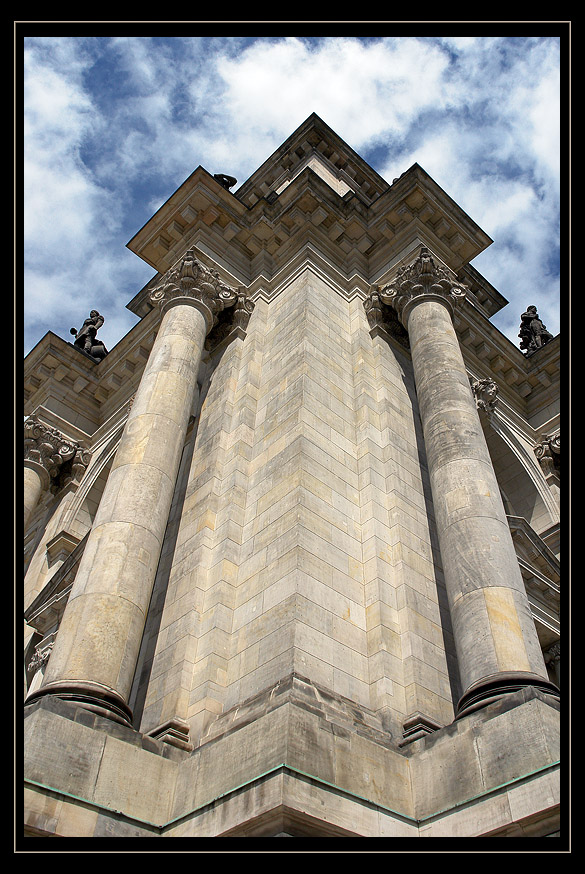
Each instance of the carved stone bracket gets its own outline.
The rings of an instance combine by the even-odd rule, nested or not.
[[[561,433],[550,436],[545,436],[541,440],[534,448],[534,452],[546,477],[552,476],[554,481],[554,479],[560,477],[561,469]]]
[[[497,384],[494,380],[487,378],[476,380],[470,377],[470,384],[475,400],[477,409],[485,411],[488,415],[493,412],[498,402],[498,388]]]
[[[550,646],[544,654],[545,663],[551,666],[555,673],[558,685],[560,686],[560,639]]]
[[[197,258],[195,249],[191,248],[165,273],[159,283],[150,294],[150,300],[155,305],[160,305],[162,309],[183,298],[197,303],[206,318],[207,324],[207,334],[217,324],[219,314],[227,307],[238,305],[243,312],[248,308],[239,302],[246,296],[240,290],[236,290],[223,283],[218,272],[210,269]]]
[[[552,436],[545,436],[534,448],[535,455],[539,461],[546,476],[550,474],[560,474],[560,433]]]
[[[243,288],[239,288],[237,292],[237,299],[233,306],[228,308],[218,315],[214,326],[207,336],[205,342],[205,348],[208,352],[215,350],[236,336],[245,336],[247,326],[255,305],[253,301],[247,296]]]
[[[560,639],[550,646],[548,650],[545,653],[545,662],[550,663],[554,663],[560,661]]]
[[[451,310],[466,297],[465,287],[457,280],[456,276],[443,265],[437,263],[428,249],[423,246],[414,262],[399,269],[395,278],[390,284],[378,290],[377,294],[381,302],[394,307],[402,324],[406,329],[410,306],[421,297],[439,299],[448,304]]]
[[[78,482],[86,469],[92,454],[82,444],[68,439],[59,431],[46,425],[35,416],[30,416],[24,424],[24,462],[30,466],[41,468],[48,474],[51,491],[56,492],[72,481]]]

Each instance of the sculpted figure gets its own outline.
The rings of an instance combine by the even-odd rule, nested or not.
[[[493,412],[498,402],[498,385],[492,380],[487,378],[476,380],[470,379],[470,383],[475,399],[477,408],[483,410],[489,414]]]
[[[526,354],[532,353],[553,339],[553,335],[548,331],[538,315],[536,306],[529,306],[521,317],[520,331],[518,335],[521,341],[520,348],[526,350]]]
[[[75,335],[74,345],[82,350],[98,361],[104,358],[107,353],[105,346],[101,341],[96,341],[96,335],[98,330],[104,323],[104,317],[96,310],[92,310],[89,317],[84,322],[82,327],[78,332],[76,328],[70,328],[70,333]]]

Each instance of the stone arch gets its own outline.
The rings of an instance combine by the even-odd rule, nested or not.
[[[528,449],[502,418],[492,414],[489,418],[481,414],[483,428],[490,455],[501,491],[505,497],[504,504],[508,515],[523,517],[535,531],[542,532],[559,519],[557,505],[535,457],[531,458]]]

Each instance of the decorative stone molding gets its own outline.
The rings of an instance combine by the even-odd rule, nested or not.
[[[493,412],[498,402],[498,385],[494,380],[487,378],[476,380],[470,377],[470,384],[475,400],[477,409],[485,411],[488,415]]]
[[[550,436],[544,436],[538,444],[533,449],[546,477],[552,474],[560,475],[560,433],[557,434]]]
[[[448,304],[451,314],[456,305],[466,298],[465,286],[458,282],[457,277],[443,265],[437,264],[427,247],[422,247],[416,259],[410,264],[399,269],[395,279],[388,285],[381,289],[377,293],[381,302],[394,307],[402,324],[406,328],[410,307],[422,297],[440,300]]]
[[[189,723],[180,717],[175,716],[149,732],[148,731],[147,735],[177,748],[190,752],[195,748],[189,739],[189,734],[190,728]]]
[[[403,738],[398,745],[402,747],[438,730],[443,727],[442,725],[426,715],[417,711],[406,717],[403,724]]]
[[[195,249],[191,248],[164,274],[160,282],[149,295],[152,304],[161,306],[163,310],[167,307],[184,299],[191,301],[201,310],[207,321],[207,334],[217,323],[219,314],[226,308],[238,304],[242,310],[246,308],[239,304],[241,297],[245,297],[241,291],[237,291],[222,282],[218,272],[210,269],[197,258]]]
[[[46,544],[46,554],[49,567],[57,561],[64,561],[73,552],[80,542],[80,539],[66,530],[62,530]]]

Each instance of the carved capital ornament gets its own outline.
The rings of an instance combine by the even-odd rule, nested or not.
[[[390,336],[401,345],[405,348],[409,348],[409,343],[408,334],[398,319],[396,312],[393,308],[387,305],[382,301],[379,287],[375,286],[370,289],[368,296],[364,301],[364,307],[372,336],[381,331]]]
[[[219,313],[227,307],[233,306],[238,300],[238,291],[223,283],[218,272],[210,269],[197,258],[195,251],[192,247],[165,273],[159,283],[150,294],[150,300],[155,305],[159,305],[163,311],[168,307],[180,303],[190,303],[200,309],[207,321],[207,334],[217,322]]]
[[[58,490],[72,480],[78,481],[83,474],[89,462],[91,456],[88,450],[76,441],[69,440],[59,431],[46,425],[35,416],[31,416],[24,422],[24,461],[26,465],[46,474],[53,491]]]
[[[406,329],[409,312],[413,305],[423,300],[430,299],[438,300],[447,305],[452,315],[454,307],[466,298],[465,288],[445,266],[438,263],[427,248],[423,247],[415,260],[408,265],[400,268],[392,282],[376,291],[382,303],[392,306],[396,311],[402,324]]]

